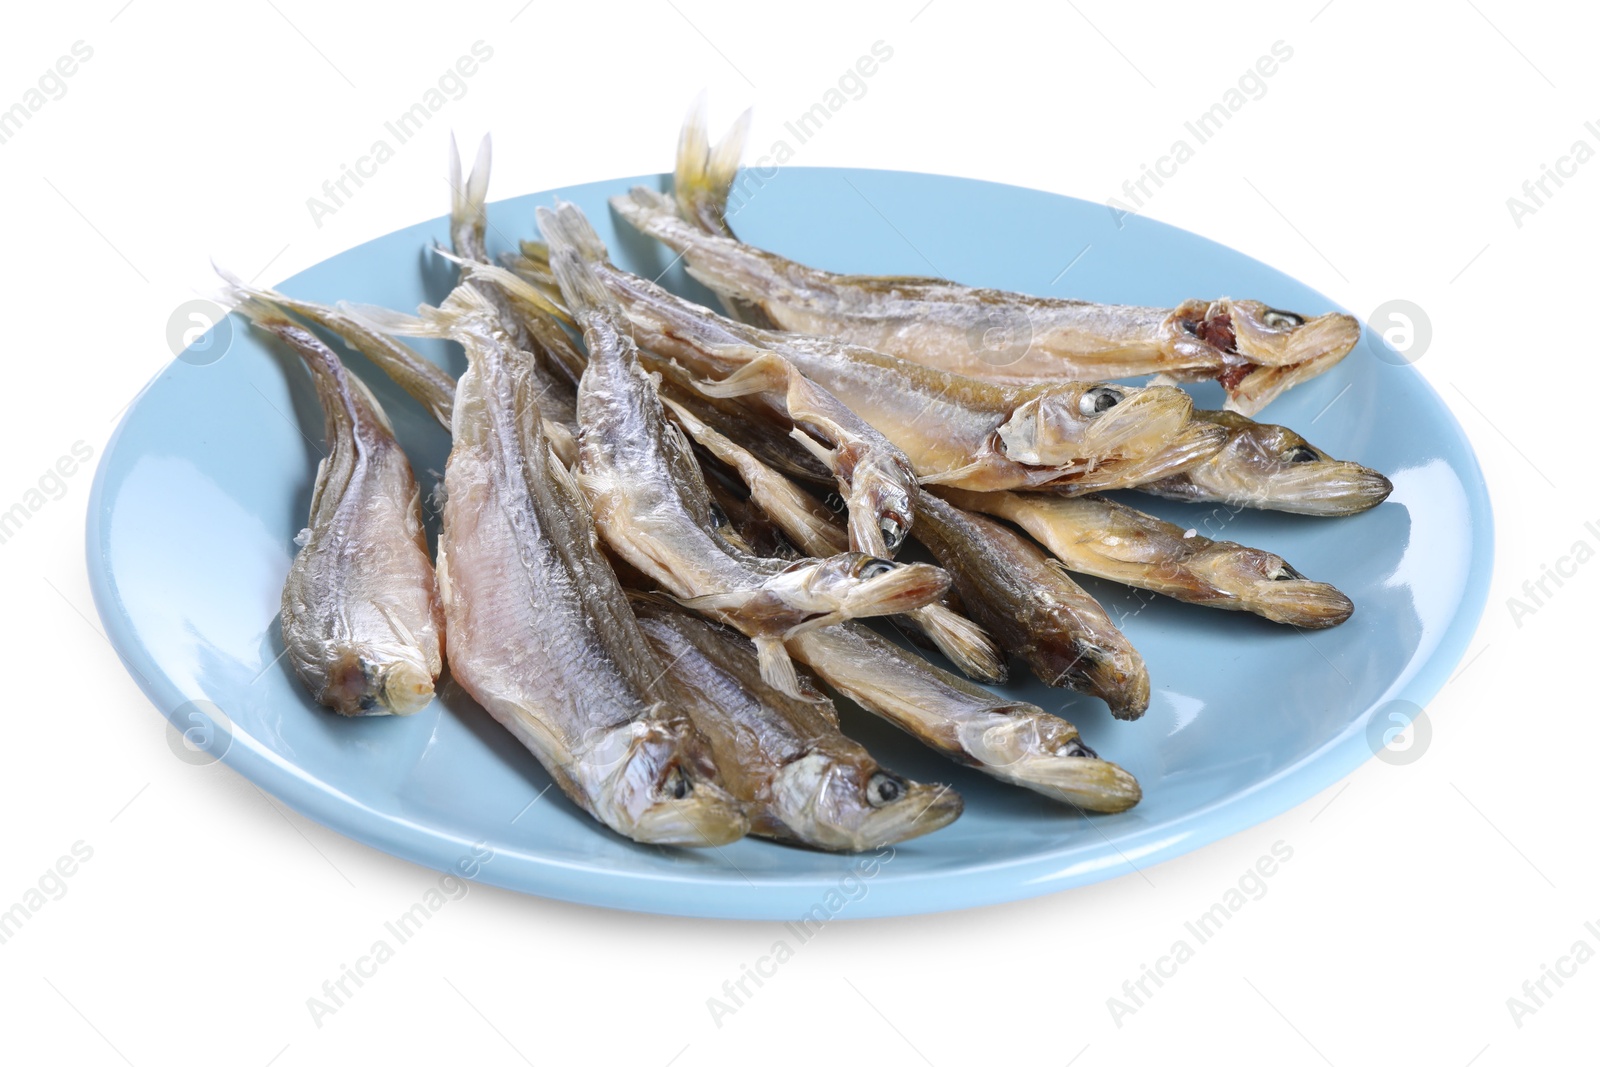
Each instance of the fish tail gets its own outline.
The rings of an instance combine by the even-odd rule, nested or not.
[[[747,110],[738,118],[725,136],[713,146],[708,135],[704,92],[692,104],[680,134],[674,177],[674,196],[681,216],[711,232],[732,236],[726,221],[728,203],[737,174],[751,119],[751,111]]]
[[[571,203],[559,202],[555,210],[540,207],[537,211],[538,225],[549,246],[550,266],[571,311],[581,316],[584,311],[610,313],[620,320],[620,307],[591,267],[607,261],[607,249],[580,209]]]
[[[221,302],[231,310],[245,316],[258,326],[266,327],[272,323],[293,323],[279,302],[279,294],[271,290],[253,287],[225,268],[213,261],[212,267],[225,284],[220,294]]]
[[[453,236],[468,234],[474,236],[481,251],[482,236],[486,227],[486,199],[492,160],[492,140],[487,134],[482,138],[470,176],[463,183],[461,159],[453,131],[450,140],[449,182],[451,189],[451,231]],[[468,254],[462,243],[457,240],[457,252]]]

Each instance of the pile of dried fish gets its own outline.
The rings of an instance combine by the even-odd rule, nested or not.
[[[1358,324],[1339,313],[1309,318],[1249,300],[1190,300],[1173,309],[1108,306],[967,287],[942,279],[835,275],[741,243],[725,219],[746,121],[713,147],[697,110],[681,137],[673,197],[639,187],[611,202],[621,219],[668,245],[725,304],[725,316],[616,266],[584,213],[570,203],[537,210],[538,236],[496,264],[485,244],[488,140],[465,182],[452,145],[451,259],[460,280],[440,306],[402,311],[311,303],[225,277],[232,306],[299,355],[314,377],[329,446],[283,595],[282,630],[290,662],[315,699],[342,715],[411,714],[429,702],[446,659],[456,682],[530,749],[572,802],[621,835],[654,845],[717,846],[750,834],[827,850],[868,850],[938,830],[963,810],[956,792],[895,774],[844,732],[831,692],[892,723],[951,760],[1085,811],[1122,812],[1141,798],[1133,775],[1096,755],[1067,720],[973,683],[1005,681],[1008,651],[1044,682],[1103,699],[1117,719],[1138,719],[1150,703],[1150,675],[1139,653],[1074,573],[1310,629],[1344,622],[1352,602],[1269,551],[1209,539],[1097,494],[1112,489],[1333,517],[1375,507],[1392,488],[1381,474],[1329,456],[1290,430],[1247,418],[1276,395],[1337,363],[1358,339]],[[452,433],[437,554],[429,560],[415,479],[380,404],[323,339],[337,338],[386,373]],[[403,337],[446,338],[465,351],[467,370],[458,382],[410,347]],[[1001,361],[971,343],[997,317],[1022,325],[1027,344]],[[910,639],[936,647],[964,679],[857,621],[890,616]],[[1198,411],[1176,381],[1219,381],[1229,411]],[[915,540],[938,565],[893,558]],[[1142,386],[1104,380],[1154,375]]]

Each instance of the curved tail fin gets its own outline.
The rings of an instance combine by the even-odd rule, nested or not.
[[[710,143],[706,120],[705,97],[703,92],[692,105],[680,134],[674,174],[674,196],[681,216],[710,232],[732,237],[732,232],[726,221],[727,208],[748,132],[752,113],[748,110],[741,114],[721,140],[714,145]]]

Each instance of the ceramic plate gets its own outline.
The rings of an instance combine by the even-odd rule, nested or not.
[[[534,894],[616,908],[707,917],[791,919],[803,914],[866,917],[936,911],[1019,899],[1131,873],[1272,817],[1335,783],[1382,747],[1384,736],[1436,693],[1464,652],[1484,605],[1492,555],[1491,515],[1482,476],[1465,436],[1436,394],[1404,360],[1370,336],[1335,369],[1274,402],[1262,417],[1296,427],[1327,451],[1388,472],[1397,487],[1387,503],[1361,516],[1330,520],[1178,504],[1130,494],[1129,501],[1189,528],[1280,552],[1305,574],[1338,584],[1358,605],[1351,621],[1330,631],[1302,632],[1253,617],[1160,600],[1087,579],[1147,659],[1152,682],[1151,708],[1139,722],[1114,722],[1100,702],[1036,684],[1019,665],[1006,692],[1069,716],[1092,746],[1139,777],[1145,799],[1127,814],[1089,817],[947,762],[858,710],[845,708],[845,726],[887,764],[918,779],[951,782],[967,800],[958,822],[873,859],[819,854],[751,839],[717,851],[640,847],[604,830],[560,796],[531,755],[455,688],[416,716],[342,721],[313,705],[284,661],[276,617],[281,588],[308,505],[323,426],[309,378],[296,362],[238,323],[222,324],[200,339],[148,386],[128,411],[100,463],[88,519],[88,564],[99,612],[124,661],[169,723],[175,751],[190,759],[219,759],[302,813],[362,842],[435,869],[475,866],[479,880]],[[1112,302],[1171,306],[1188,297],[1247,296],[1307,314],[1335,309],[1325,297],[1261,263],[1190,233],[1137,217],[1116,222],[1104,206],[1010,186],[910,173],[789,167],[761,188],[735,219],[745,239],[814,265],[861,273],[940,274],[974,284]],[[423,250],[448,234],[441,218],[354,248],[281,283],[289,295],[410,307],[445,296],[454,271]],[[559,195],[585,209],[623,266],[705,299],[665,250],[612,221],[606,199],[654,176],[596,183],[497,203],[489,209],[493,251],[533,233],[533,209]],[[445,466],[447,435],[368,363],[351,353],[349,363],[380,395],[425,487]],[[461,358],[442,344],[421,347],[458,373]],[[1196,396],[1214,406],[1221,394],[1208,384]]]

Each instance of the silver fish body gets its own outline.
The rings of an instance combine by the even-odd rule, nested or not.
[[[421,517],[419,491],[407,460],[380,405],[315,335],[254,294],[239,289],[240,309],[296,352],[311,372],[324,414],[327,454],[319,464],[308,521],[284,585],[280,618],[287,659],[317,701],[346,716],[414,713],[431,702],[442,665],[443,617]]]
[[[691,722],[682,698],[653,654],[601,549],[581,494],[544,439],[535,377],[520,356],[499,343],[493,306],[461,286],[445,305],[457,316],[455,335],[468,351],[469,369],[458,383],[439,557],[452,674],[464,689],[531,750],[574,803],[614,830],[639,842],[686,846],[718,846],[744,835],[750,822],[742,806],[720,786],[707,743]]]
[[[1051,550],[1067,569],[1214,608],[1249,611],[1272,621],[1310,629],[1331,627],[1347,620],[1354,610],[1351,600],[1331,584],[1309,580],[1276,554],[1228,541],[1216,541],[1114,501],[1098,497],[1062,498],[1041,494],[951,492],[948,497],[959,505],[1013,521]]]

